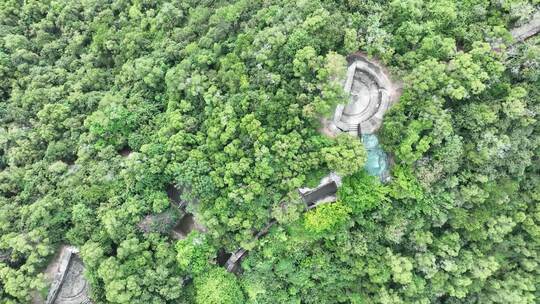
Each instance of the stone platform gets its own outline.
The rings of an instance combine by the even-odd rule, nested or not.
[[[532,17],[530,21],[527,23],[519,27],[514,28],[511,30],[511,34],[515,42],[521,42],[535,35],[539,32],[540,32],[540,12],[536,12]]]
[[[395,89],[389,78],[386,74],[384,68],[374,61],[369,60],[364,56],[359,54],[355,54],[350,56],[351,61],[348,68],[346,80],[344,84],[344,89],[349,95],[349,103],[345,105],[340,104],[336,108],[332,122],[332,127],[334,132],[346,132],[352,135],[357,136],[361,134],[371,134],[376,132],[381,126],[384,113],[396,100],[395,95]]]
[[[88,304],[92,303],[88,295],[89,291],[89,286],[83,275],[84,269],[84,265],[81,259],[79,258],[77,249],[72,247],[66,247],[62,250],[56,271],[54,274],[54,280],[45,303],[48,304]]]

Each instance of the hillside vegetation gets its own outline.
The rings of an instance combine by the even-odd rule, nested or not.
[[[0,303],[29,303],[36,293],[46,294],[49,286],[42,272],[63,243],[80,247],[94,303],[274,304],[279,303],[538,303],[540,283],[540,121],[540,38],[536,36],[513,46],[509,28],[525,24],[539,6],[538,1],[423,0],[302,0],[232,1],[210,0],[0,0]],[[359,51],[379,59],[404,86],[401,98],[386,115],[379,136],[386,151],[393,157],[392,180],[384,185],[362,169],[367,154],[360,141],[345,134],[332,139],[318,132],[321,117],[330,117],[336,104],[348,102],[341,83],[346,67],[346,55]],[[149,216],[176,212],[177,204],[166,195],[173,185],[182,192],[182,200],[209,232],[193,232],[184,240],[171,239],[167,228],[143,232],[139,223]],[[297,189],[333,170],[345,177],[336,203],[327,204],[305,213]],[[215,261],[218,250],[231,252],[240,246],[249,250],[239,275],[229,273]],[[253,236],[274,217],[278,222],[264,238],[253,242]]]

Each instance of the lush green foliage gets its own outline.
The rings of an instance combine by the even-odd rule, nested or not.
[[[313,233],[321,235],[329,232],[336,229],[346,223],[348,219],[351,209],[347,206],[340,202],[337,202],[333,204],[324,204],[314,210],[307,213],[305,217],[305,221],[304,225],[306,230]]]
[[[245,302],[244,297],[239,285],[237,284],[235,276],[222,268],[214,268],[209,272],[197,279],[195,283],[196,294],[195,303],[200,304],[240,304]]]
[[[196,276],[208,272],[211,266],[210,262],[215,256],[217,250],[210,245],[205,235],[202,235],[197,231],[193,232],[185,239],[178,241],[176,245],[177,257],[178,265],[181,270]]]
[[[28,303],[36,291],[47,291],[42,271],[62,243],[79,245],[95,303],[535,303],[539,288],[540,196],[539,158],[540,66],[539,37],[507,49],[510,26],[523,24],[539,4],[535,1],[430,0],[360,1],[246,1],[50,0],[40,1],[5,0],[0,3],[0,303]],[[405,85],[399,102],[387,113],[380,136],[386,150],[393,155],[392,181],[384,185],[360,171],[366,156],[358,140],[345,136],[332,139],[319,134],[319,117],[328,115],[337,103],[347,101],[340,84],[346,63],[344,56],[358,50],[378,57]],[[165,194],[171,184],[183,190],[182,199],[209,230],[177,242],[168,235],[169,221],[149,232],[139,228],[148,215],[163,216],[178,207]],[[321,206],[304,214],[295,190],[331,170],[347,175],[339,192],[339,203]],[[240,246],[251,250],[237,279],[217,266],[216,253],[221,247],[230,252]],[[254,243],[252,238],[273,217],[278,221],[267,236]]]

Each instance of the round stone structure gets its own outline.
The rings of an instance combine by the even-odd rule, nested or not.
[[[374,62],[368,60],[364,55],[353,55],[349,57],[350,61],[347,72],[347,77],[344,84],[344,90],[350,95],[348,105],[337,105],[332,123],[334,127],[340,131],[350,133],[354,135],[367,134],[371,134],[377,131],[381,125],[384,113],[394,101],[392,84],[381,66]]]
[[[62,249],[54,277],[54,279],[47,298],[44,304],[90,304],[92,303],[88,295],[89,293],[89,286],[83,274],[84,270],[84,265],[78,254],[78,249],[70,246],[67,246]]]
[[[71,259],[68,272],[66,273],[64,281],[54,303],[71,304],[83,304],[90,303],[88,296],[88,284],[86,280],[83,275],[84,270],[84,266],[82,262],[76,254]]]

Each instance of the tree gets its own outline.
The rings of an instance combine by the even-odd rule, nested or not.
[[[223,304],[227,303],[236,304],[244,303],[244,299],[242,291],[233,274],[227,273],[225,269],[221,268],[213,268],[207,273],[196,279],[195,286],[196,293],[195,298],[195,303],[200,304]]]
[[[186,273],[192,274],[195,276],[201,276],[206,274],[211,268],[211,260],[215,257],[217,250],[211,246],[207,236],[195,231],[190,233],[187,238],[177,242],[176,247],[177,254],[176,258],[180,269]]]
[[[457,302],[533,303],[537,297],[540,181],[538,177],[539,126],[538,35],[511,47],[510,29],[529,20],[536,5],[530,1],[316,1],[169,1],[37,1],[0,1],[0,232],[0,303],[27,303],[47,289],[42,272],[60,246],[67,243],[80,247],[93,302],[132,303],[408,303]],[[330,138],[319,133],[320,120],[348,100],[341,83],[346,71],[346,56],[359,51],[378,59],[403,86],[400,100],[386,112],[379,138],[392,163],[389,182],[382,184],[361,170],[367,156],[359,140],[346,135]],[[314,185],[331,170],[343,175],[337,203],[323,204],[306,213],[297,193],[299,187]],[[179,202],[209,229],[205,234],[194,233],[178,242],[167,233],[177,220],[170,212]],[[243,272],[235,277],[214,265],[217,248],[231,252],[240,246],[250,251],[242,261]],[[276,223],[265,236],[254,241],[254,235],[275,219]]]
[[[359,141],[352,138],[348,135],[341,135],[336,138],[337,146],[325,148],[322,151],[325,161],[329,169],[336,172],[341,175],[350,175],[360,170],[366,161],[366,154],[365,150]]]
[[[341,226],[348,222],[349,218],[349,214],[351,211],[350,207],[347,206],[340,202],[338,202],[331,204],[324,204],[318,207],[314,210],[306,214],[304,224],[306,230],[314,233],[320,235],[324,235],[332,230],[341,228]]]

